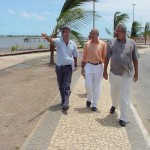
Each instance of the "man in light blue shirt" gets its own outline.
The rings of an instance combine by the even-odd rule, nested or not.
[[[68,110],[69,108],[69,98],[71,93],[71,89],[70,87],[71,83],[72,73],[77,67],[77,58],[79,54],[77,48],[76,43],[69,38],[69,37],[71,30],[69,26],[63,26],[61,30],[62,38],[53,38],[46,35],[48,34],[42,33],[42,35],[43,37],[52,44],[54,44],[56,48],[57,55],[56,56],[56,72],[59,89],[61,97],[62,101],[61,99],[62,110]]]

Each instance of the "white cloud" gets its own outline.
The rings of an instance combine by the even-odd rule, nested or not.
[[[51,12],[43,12],[44,15],[48,16],[52,14]]]
[[[149,12],[150,4],[150,0],[142,0],[144,1],[138,0],[128,0],[124,1],[120,0],[121,1],[115,0],[102,0],[100,1],[95,3],[95,9],[99,14],[100,15],[105,19],[109,21],[111,18],[111,22],[113,20],[113,16],[115,12],[119,11],[123,13],[127,13],[129,15],[131,23],[133,19],[133,4],[135,4],[134,9],[134,16],[135,20],[140,22],[142,17],[142,19],[143,23],[149,21],[150,21],[150,10]],[[92,3],[88,3],[85,8],[88,9],[92,10],[93,8],[93,1]]]
[[[45,16],[39,15],[34,13],[33,15],[32,13],[33,18],[37,19],[38,20],[45,20],[46,19]]]
[[[32,18],[31,14],[28,13],[24,11],[24,12],[21,13],[21,17],[31,19]]]
[[[13,10],[11,9],[8,10],[9,13],[14,15],[15,14],[17,13]]]
[[[37,20],[45,20],[47,18],[45,16],[39,15],[35,13],[29,13],[25,11],[21,13],[21,17],[31,19],[33,18]]]

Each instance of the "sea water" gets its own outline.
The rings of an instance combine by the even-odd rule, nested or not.
[[[5,52],[11,52],[11,47],[13,46],[17,47],[18,50],[25,50],[38,49],[39,44],[42,44],[43,45],[45,49],[49,48],[49,42],[48,42],[44,39],[40,37],[0,37],[0,53]],[[24,39],[27,38],[28,40],[28,41]]]

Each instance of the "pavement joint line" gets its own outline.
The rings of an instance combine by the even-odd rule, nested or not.
[[[141,119],[138,114],[131,101],[130,107],[134,115],[135,119],[135,120],[140,128],[142,132],[143,136],[147,142],[148,144],[149,149],[150,147],[150,137],[144,125],[141,120]]]

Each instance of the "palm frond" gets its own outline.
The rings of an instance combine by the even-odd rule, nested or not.
[[[79,43],[76,45],[81,45],[82,48],[84,45],[84,37],[82,37],[82,36],[79,32],[72,30],[71,33],[71,37],[77,41]]]
[[[58,21],[56,26],[53,31],[53,35],[58,34],[62,26],[66,24],[70,25],[72,29],[76,30],[80,30],[78,29],[82,30],[82,28],[84,28],[91,20],[92,22],[92,15],[93,11],[86,11],[80,8],[75,8],[77,9],[70,10],[62,14],[61,15],[61,19],[59,20]],[[95,14],[96,19],[97,18],[99,18],[101,17],[97,14]]]
[[[141,29],[142,29],[141,25],[138,21],[134,21],[132,24],[131,34],[131,38],[136,37],[138,37],[141,33]]]
[[[108,28],[105,28],[106,33],[111,36],[113,36],[113,33],[110,32]]]
[[[86,2],[90,2],[93,1],[97,2],[99,0],[66,0],[66,1],[63,6],[60,13],[61,14],[73,8],[79,7],[80,6]]]

